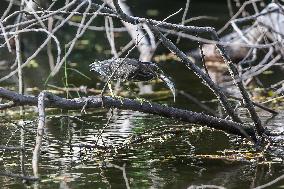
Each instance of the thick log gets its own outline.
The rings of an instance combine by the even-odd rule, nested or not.
[[[255,139],[254,131],[252,127],[249,127],[242,124],[227,120],[207,115],[203,113],[198,113],[187,110],[171,107],[165,105],[161,105],[156,103],[144,102],[140,102],[132,99],[124,98],[114,98],[107,96],[102,97],[100,96],[92,96],[80,98],[68,99],[63,98],[47,92],[46,97],[44,101],[46,107],[50,107],[63,109],[74,110],[80,110],[84,107],[85,109],[96,108],[108,108],[113,107],[121,109],[125,109],[162,116],[162,117],[171,118],[189,123],[208,127],[214,129],[220,130],[230,134],[238,135],[243,137]],[[8,90],[4,88],[0,88],[0,97],[4,99],[10,100],[14,102],[14,106],[22,106],[26,105],[33,106],[37,106],[38,102],[38,97],[33,96],[29,95],[21,95],[15,92]]]

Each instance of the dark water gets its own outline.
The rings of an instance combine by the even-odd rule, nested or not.
[[[209,130],[203,127],[132,111],[118,110],[113,110],[109,123],[110,111],[103,109],[97,110],[88,110],[86,115],[81,115],[80,112],[52,110],[46,111],[48,115],[39,168],[41,179],[39,183],[22,184],[22,180],[5,177],[0,177],[0,188],[58,188],[71,189],[114,188],[126,188],[123,172],[120,168],[125,167],[126,176],[131,188],[187,188],[192,185],[219,185],[228,188],[251,188],[271,181],[284,173],[282,142],[275,144],[273,150],[258,158],[259,154],[255,152],[251,146],[243,144],[241,139],[230,137],[222,132]],[[102,39],[103,33],[94,34],[90,31],[84,39],[92,42],[87,45],[76,49],[68,61],[67,67],[79,70],[86,75],[94,79],[90,81],[72,70],[68,70],[68,82],[70,87],[84,85],[90,87],[97,87],[98,79],[88,71],[88,64],[97,59],[105,58],[111,55],[101,52],[109,48]],[[201,84],[199,79],[178,62],[171,60],[160,64],[166,73],[174,79],[177,89],[184,90],[209,105],[212,109],[217,109],[216,104],[208,101],[214,98],[211,92]],[[22,122],[18,113],[8,111],[1,113],[0,122],[0,145],[19,146],[20,134],[19,124]],[[222,22],[198,22],[199,25],[211,24],[218,27],[227,17],[227,8],[223,1],[197,2],[193,1],[190,16],[205,15],[218,16]],[[26,152],[24,161],[27,174],[32,176],[31,163],[32,151],[34,147],[37,122],[37,112],[32,108],[26,110],[24,121],[30,121],[25,123],[25,140]],[[41,55],[36,60],[40,67],[26,69],[25,86],[30,87],[37,86],[44,89],[43,83],[48,76],[49,70],[45,55]],[[152,17],[156,19],[162,19],[168,14],[176,11],[185,4],[185,1],[165,1],[161,7],[161,1],[142,1],[147,4],[148,9],[159,10],[158,14]],[[5,172],[20,173],[20,152],[1,151],[0,156],[0,169]],[[203,111],[200,107],[180,95],[179,95],[175,104],[170,95],[154,100],[159,103],[165,103],[199,112]],[[283,131],[283,113],[268,121],[269,116],[265,112],[260,112],[269,129],[277,131]],[[64,87],[63,72],[56,77],[49,80],[48,84]],[[131,6],[141,16],[147,14],[147,9],[141,9],[141,1],[135,0]],[[145,141],[129,145],[129,141],[142,134],[145,137]],[[153,83],[154,91],[166,90],[165,86],[160,83]],[[182,48],[191,48],[197,44],[182,43]],[[284,182],[282,181],[269,188],[283,188]],[[146,139],[149,135],[154,137],[150,140]],[[101,148],[93,148],[97,144]],[[78,96],[74,92],[73,97]]]
[[[104,109],[99,112],[90,112],[86,115],[82,116],[76,112],[63,113],[55,112],[48,112],[49,116],[45,131],[45,138],[43,144],[39,169],[42,179],[39,184],[40,188],[125,188],[125,183],[121,169],[112,167],[114,165],[121,166],[125,165],[126,175],[132,188],[186,188],[191,185],[212,184],[224,186],[228,188],[247,188],[265,183],[283,174],[283,165],[281,143],[275,150],[273,156],[267,154],[261,158],[257,158],[258,154],[252,151],[245,153],[250,148],[238,144],[239,139],[228,137],[223,133],[155,116],[143,114],[138,112],[115,110],[109,125],[105,127],[109,115]],[[1,123],[1,144],[19,145],[19,132],[15,124],[6,123]],[[25,144],[27,149],[25,164],[28,173],[32,175],[31,164],[31,157],[35,139],[36,121],[26,125],[26,139]],[[20,173],[19,152],[5,152],[1,157],[1,170],[17,173]],[[24,188],[20,180],[1,177],[0,181],[2,188]],[[127,145],[130,136],[141,133],[154,136],[150,141],[145,139],[142,143]],[[279,131],[283,131],[283,114],[270,121],[269,126]],[[154,134],[171,129],[180,130],[175,134],[171,133],[160,135]],[[98,133],[105,126],[100,138],[98,138]],[[270,188],[280,187],[283,181]],[[101,148],[92,148],[97,143]]]

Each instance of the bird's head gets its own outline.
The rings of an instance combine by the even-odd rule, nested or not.
[[[90,67],[90,71],[100,72],[99,71],[101,66],[96,62],[93,63],[89,65]]]

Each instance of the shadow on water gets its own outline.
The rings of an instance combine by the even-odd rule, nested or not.
[[[121,167],[125,164],[126,175],[130,184],[131,188],[186,188],[192,185],[199,185],[204,184],[225,186],[227,188],[249,188],[263,184],[283,174],[283,152],[281,148],[275,147],[273,155],[266,157],[265,161],[252,151],[249,145],[243,146],[238,138],[228,136],[222,132],[209,130],[205,128],[155,116],[132,111],[118,110],[109,111],[101,109],[94,111],[88,111],[86,115],[82,115],[77,112],[60,112],[56,110],[47,111],[49,117],[47,121],[39,168],[41,177],[40,188],[82,188],[86,189],[97,188],[126,188],[122,170],[110,165],[116,165]],[[70,69],[68,73],[68,81],[70,86],[80,86],[97,87],[99,81],[96,75],[90,73],[88,65],[96,59],[102,59],[108,56],[106,50],[110,48],[105,46],[106,42],[102,40],[103,33],[96,34],[89,32],[81,45],[77,46],[76,50],[68,62],[68,68],[78,69],[93,80],[89,80]],[[201,84],[199,79],[185,69],[183,65],[175,61],[161,62],[161,67],[173,78],[177,85],[177,89],[183,90],[203,101],[208,101],[214,98],[210,91]],[[42,86],[48,77],[49,71],[46,55],[42,55],[37,58],[32,66],[25,69],[25,83],[26,87]],[[6,144],[15,146],[19,146],[19,127],[14,123],[19,123],[19,116],[11,113],[12,117],[1,116],[0,129],[1,136],[0,140],[2,145]],[[25,123],[26,164],[27,172],[32,175],[31,164],[32,151],[34,146],[37,121],[37,113],[29,109],[25,119],[33,121]],[[19,152],[1,151],[0,162],[1,170],[20,174]],[[177,7],[177,9],[172,8],[173,12],[184,5],[185,1],[165,1],[165,10],[160,8],[161,1],[146,1],[152,9],[152,15],[155,9],[161,11],[153,18],[160,19],[169,13],[168,7]],[[190,13],[194,16],[211,12],[213,16],[220,16],[223,10],[227,10],[224,4],[216,4],[210,6],[193,2],[194,10]],[[0,177],[0,188],[23,188],[21,181],[7,177]],[[203,111],[200,107],[179,95],[175,106],[200,112]],[[268,122],[269,129],[283,132],[283,113]],[[64,87],[62,79],[64,77],[63,71],[57,77],[50,80],[50,84]],[[132,9],[137,9],[137,15],[151,15],[151,11],[138,11],[142,1],[135,0]],[[142,134],[145,140],[129,145],[128,143]],[[158,101],[160,103],[173,104],[172,97]],[[157,91],[166,87],[156,82],[153,87]],[[262,115],[264,121],[268,119],[267,115]],[[281,137],[277,145],[282,147]],[[193,46],[186,44],[181,45],[188,48]],[[216,108],[215,103],[211,103],[211,108]],[[277,186],[281,187],[284,183],[279,182]],[[149,140],[148,135],[154,136]],[[100,148],[95,148],[96,143]]]

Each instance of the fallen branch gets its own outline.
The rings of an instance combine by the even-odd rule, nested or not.
[[[1,145],[0,147],[0,151],[4,150],[7,151],[19,151],[24,149],[20,146],[3,146]]]
[[[257,107],[270,113],[274,115],[277,115],[278,113],[278,112],[263,105],[259,103],[253,102],[252,100],[253,105]],[[236,100],[241,101],[242,101],[242,99],[231,95],[229,97]]]
[[[113,167],[122,171],[123,175],[123,176],[125,183],[127,189],[130,189],[129,181],[126,175],[126,166],[125,162],[121,168],[120,166],[110,163],[107,162],[106,165],[108,167]]]
[[[284,175],[281,175],[281,176],[263,185],[255,187],[254,189],[263,189],[269,187],[278,182],[284,179]]]
[[[255,137],[253,128],[242,124],[231,121],[210,116],[203,113],[198,113],[187,110],[180,109],[166,106],[155,103],[143,102],[142,103],[138,101],[126,98],[120,99],[104,96],[102,99],[101,96],[92,96],[80,98],[68,99],[63,98],[55,95],[51,93],[45,92],[46,98],[44,99],[45,107],[49,107],[72,110],[81,110],[85,105],[85,109],[96,108],[100,108],[102,107],[107,108],[116,107],[114,108],[124,109],[142,112],[157,115],[168,118],[171,118],[193,124],[197,124],[202,126],[206,126],[210,128],[220,130],[230,134],[238,135],[249,139],[253,141]],[[0,97],[14,102],[15,106],[22,106],[26,105],[33,106],[38,106],[38,97],[33,96],[29,95],[21,95],[15,92],[0,87]],[[1,110],[1,104],[0,107]]]
[[[44,132],[45,122],[45,100],[46,92],[41,92],[38,97],[38,109],[39,115],[37,132],[36,141],[35,147],[33,152],[32,165],[34,176],[36,178],[40,177],[39,176],[38,171],[38,166],[40,154],[42,142]]]
[[[5,176],[9,177],[18,178],[23,180],[36,181],[38,180],[38,178],[30,176],[23,176],[19,174],[10,173],[4,172],[0,172],[0,176]]]

